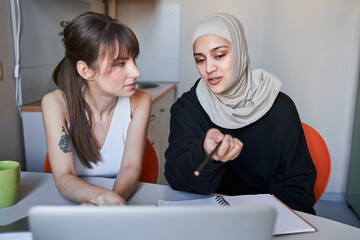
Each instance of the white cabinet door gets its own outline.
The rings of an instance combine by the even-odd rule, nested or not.
[[[152,109],[149,124],[148,133],[148,137],[154,146],[158,157],[159,163],[159,173],[157,183],[160,184],[168,185],[168,184],[164,176],[164,169],[165,159],[164,154],[168,146],[168,140],[170,125],[170,109],[175,100],[176,96],[175,88],[171,90],[162,97],[152,105]]]
[[[23,112],[23,119],[22,117],[23,124],[24,142],[25,146],[26,162],[26,167],[27,171],[38,172],[43,172],[44,167],[44,163],[47,152],[46,138],[45,133],[43,122],[42,113],[40,112]]]

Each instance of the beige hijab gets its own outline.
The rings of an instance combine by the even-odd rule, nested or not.
[[[196,89],[196,92],[201,105],[209,116],[213,123],[221,127],[229,129],[235,129],[244,127],[256,121],[266,114],[273,104],[281,88],[281,82],[277,77],[261,69],[253,70],[249,68],[249,60],[248,51],[243,28],[239,20],[230,14],[218,13],[209,16],[203,19],[196,29],[193,38],[193,43],[198,38],[204,35],[213,34],[224,38],[231,42],[232,46],[233,61],[232,74],[228,85],[224,92],[220,94],[214,94],[207,86],[203,79],[200,81]]]

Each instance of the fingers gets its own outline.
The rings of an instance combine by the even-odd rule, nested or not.
[[[214,129],[209,129],[206,135],[203,145],[204,150],[208,154],[216,147],[217,143],[222,141],[222,142],[219,148],[215,154],[213,155],[213,159],[224,162],[237,158],[242,150],[243,144],[239,139],[231,137],[231,135],[227,134],[225,135],[221,133],[218,129],[212,128]]]
[[[238,157],[242,149],[243,145],[243,144],[240,140],[236,138],[232,138],[232,141],[231,146],[228,151],[227,154],[225,154],[222,160],[228,161],[226,160],[232,160]]]
[[[225,137],[223,139],[222,143],[219,148],[217,152],[217,155],[221,157],[222,157],[226,154],[229,149],[234,146],[233,140],[229,135],[225,135]]]
[[[204,149],[207,154],[211,154],[210,153],[216,146],[218,142],[222,141],[225,136],[217,129],[213,128],[215,129],[209,129],[207,133],[204,141],[203,146]]]
[[[222,141],[221,145],[216,153],[213,157],[214,159],[219,161],[226,162],[230,160],[232,160],[238,157],[242,149],[243,145],[243,144],[239,139],[231,137],[230,135],[226,134]]]
[[[211,139],[212,140],[217,143],[218,142],[222,140],[224,136],[218,129],[212,128],[214,129],[209,129],[207,133],[207,138]]]

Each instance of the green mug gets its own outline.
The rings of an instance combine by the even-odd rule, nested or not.
[[[18,162],[14,161],[6,160],[2,160],[4,161],[0,161],[0,208],[8,207],[11,206],[16,203],[18,197],[20,181],[20,165]]]

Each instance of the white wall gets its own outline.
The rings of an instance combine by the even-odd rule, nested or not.
[[[179,95],[189,89],[198,77],[193,58],[191,42],[193,30],[202,18],[213,12],[228,12],[238,17],[243,24],[248,43],[252,68],[262,68],[279,76],[283,83],[282,91],[289,95],[295,101],[302,120],[317,129],[327,142],[332,160],[332,174],[326,192],[331,193],[341,193],[345,192],[352,134],[356,88],[358,83],[360,43],[360,1],[355,0],[213,0],[118,0],[118,9],[122,8],[124,4],[154,4],[181,3],[181,56],[180,81],[178,85]]]
[[[98,1],[82,0],[20,0],[22,20],[20,44],[21,60],[22,96],[23,104],[40,100],[48,92],[56,88],[51,78],[51,74],[58,63],[64,56],[64,48],[61,41],[61,37],[57,34],[63,30],[59,23],[62,21],[70,21],[82,13],[90,10],[103,12],[103,4]]]
[[[141,77],[137,80],[140,82],[180,82],[180,4],[135,4],[132,2],[129,4],[122,4],[117,10],[118,19],[128,25],[135,33],[139,41],[140,49],[140,53],[137,59],[137,64],[141,72]]]

